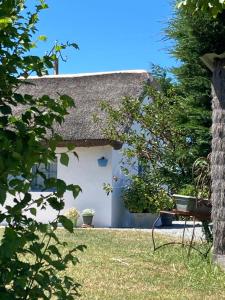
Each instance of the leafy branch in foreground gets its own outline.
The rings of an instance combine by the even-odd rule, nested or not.
[[[64,253],[64,249],[67,244],[60,241],[57,236],[57,230],[59,222],[66,230],[73,233],[73,223],[60,212],[64,207],[64,192],[69,191],[76,198],[80,191],[80,187],[72,184],[68,185],[62,180],[54,178],[47,178],[39,169],[38,173],[43,179],[45,188],[39,197],[34,198],[30,191],[32,181],[36,175],[31,172],[33,165],[45,165],[57,159],[56,150],[57,144],[61,139],[54,131],[52,126],[56,123],[62,124],[69,110],[74,104],[74,100],[65,95],[59,95],[58,99],[53,99],[46,95],[36,98],[31,95],[20,94],[19,87],[24,84],[29,84],[21,76],[26,78],[33,72],[40,76],[47,73],[47,69],[52,67],[57,54],[41,57],[31,55],[29,51],[37,45],[32,41],[32,37],[37,31],[36,25],[40,11],[48,7],[44,0],[37,1],[33,12],[27,9],[25,0],[5,0],[0,2],[0,11],[1,15],[0,26],[0,142],[1,146],[0,153],[0,202],[1,206],[0,221],[7,224],[0,245],[0,299],[50,299],[54,297],[58,299],[73,299],[78,293],[78,285],[73,279],[63,274],[69,264],[77,264],[78,260],[75,255],[76,251],[83,251],[86,246],[77,246]],[[48,206],[56,211],[55,218],[47,225],[37,221],[35,217],[38,211],[46,209]],[[68,155],[63,153],[60,160],[64,165],[68,165]],[[14,114],[15,106],[21,107],[19,114]],[[52,193],[43,193],[49,189],[53,189]],[[55,49],[60,51],[66,47],[62,44],[60,49]],[[77,48],[76,43],[67,45]],[[38,40],[46,40],[42,35]],[[67,151],[72,151],[71,146]]]

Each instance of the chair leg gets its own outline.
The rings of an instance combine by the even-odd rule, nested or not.
[[[188,258],[190,256],[192,245],[194,240],[195,232],[195,220],[196,220],[194,216],[193,219],[193,227],[191,240],[189,245],[188,254]]]
[[[186,228],[187,218],[185,218],[185,222],[183,230],[182,241],[182,247],[184,247],[184,243],[185,233]]]
[[[159,220],[160,218],[160,213],[159,215],[153,224],[152,231],[152,237],[153,247],[153,251],[157,250],[156,249],[155,241],[154,234],[155,226]]]

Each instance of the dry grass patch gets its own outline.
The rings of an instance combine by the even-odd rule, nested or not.
[[[188,299],[195,300],[210,300],[225,299],[225,274],[212,264],[209,259],[205,260],[200,255],[193,251],[189,260],[187,258],[187,249],[183,249],[179,246],[167,246],[153,253],[150,233],[141,231],[125,230],[120,231],[110,230],[102,230],[76,229],[74,234],[68,234],[63,230],[59,230],[58,234],[61,241],[68,241],[69,247],[73,247],[79,244],[83,244],[87,245],[87,249],[84,253],[76,252],[80,262],[77,266],[70,266],[66,273],[77,281],[83,286],[80,288],[81,300],[93,300],[97,299],[102,300],[122,300],[135,299],[142,300],[167,299],[184,300]],[[168,237],[157,235],[157,242],[169,241]]]
[[[86,244],[88,248],[85,252],[78,254],[80,262],[75,269],[73,266],[69,270],[70,276],[82,284],[80,291],[82,295],[80,299],[137,299],[141,300],[154,299],[225,299],[225,274],[207,260],[202,259],[197,253],[193,252],[190,260],[187,260],[187,255],[186,250],[182,250],[180,246],[168,246],[154,253],[153,254],[150,234],[146,232],[136,231],[90,230],[85,230],[77,229],[74,235],[70,235],[64,232],[60,232],[61,237],[71,244]],[[158,241],[164,239],[166,237],[158,237]]]

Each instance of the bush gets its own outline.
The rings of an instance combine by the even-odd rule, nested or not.
[[[135,213],[154,213],[159,211],[167,209],[172,209],[174,205],[173,201],[166,191],[166,190],[161,187],[156,185],[152,182],[143,177],[139,176],[135,176],[132,180],[130,185],[123,189],[122,194],[123,199],[125,206],[130,212]]]

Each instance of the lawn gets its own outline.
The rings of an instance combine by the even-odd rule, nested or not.
[[[86,244],[88,248],[84,253],[78,253],[80,263],[75,267],[71,266],[68,272],[74,279],[82,285],[80,289],[81,299],[121,299],[119,300],[134,299],[142,300],[151,299],[225,299],[225,275],[216,267],[210,263],[210,259],[206,260],[202,258],[198,253],[192,252],[190,260],[187,259],[186,250],[182,250],[180,246],[169,246],[161,249],[153,253],[150,233],[141,231],[125,230],[121,231],[107,230],[77,229],[73,235],[69,234],[60,229],[60,238],[66,240],[71,246],[75,244]],[[163,237],[158,237],[158,241],[163,239]]]

